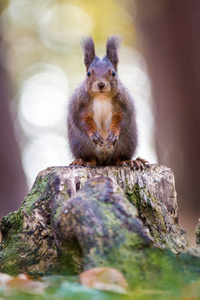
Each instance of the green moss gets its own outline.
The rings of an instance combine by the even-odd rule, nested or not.
[[[23,202],[19,210],[16,212],[11,213],[7,216],[2,218],[0,225],[1,230],[2,234],[1,251],[1,258],[0,271],[5,272],[12,275],[16,275],[22,271],[25,264],[33,265],[40,261],[40,257],[37,258],[37,252],[42,249],[37,248],[37,241],[32,241],[29,248],[28,243],[33,239],[31,229],[25,228],[24,225],[24,217],[32,215],[34,208],[38,207],[39,209],[43,209],[47,212],[46,217],[50,212],[50,206],[47,198],[51,196],[47,192],[48,188],[48,184],[51,174],[46,175],[44,178],[40,175],[37,177],[32,189]],[[27,253],[29,253],[29,260],[27,263]]]
[[[22,213],[20,208],[18,211],[11,213],[10,213],[6,216],[2,218],[0,225],[0,229],[4,237],[8,235],[8,232],[13,231],[11,232],[15,231],[20,232],[21,228],[22,228],[24,215]]]
[[[61,194],[60,192],[59,201],[56,202],[56,207],[54,202],[54,220],[57,220],[60,215],[63,208],[65,204],[69,198],[69,194],[67,192],[63,191]]]
[[[61,251],[58,257],[59,261],[59,264],[57,270],[57,274],[72,275],[78,274],[82,272],[83,272],[83,254],[80,246],[77,240],[78,239],[70,239],[70,242],[66,241],[66,243],[62,245],[65,250],[63,252]]]
[[[134,204],[140,212],[141,208],[141,201],[140,188],[138,184],[136,183],[133,188],[130,188],[128,184],[126,185],[126,189],[125,194],[130,203]]]
[[[154,238],[159,244],[163,244],[164,245],[166,243],[164,238],[162,234],[161,235],[158,229],[159,228],[162,230],[165,230],[165,225],[163,217],[159,212],[159,210],[156,205],[156,201],[154,197],[148,193],[147,196],[147,200],[144,204],[141,198],[141,188],[136,183],[132,189],[127,185],[126,190],[126,196],[129,201],[136,206],[140,218],[143,221],[144,225],[149,224],[151,224],[151,227],[149,227],[150,232]],[[144,189],[146,194],[147,192],[144,186],[142,189]],[[152,207],[152,202],[154,202],[154,207]],[[159,226],[158,226],[157,222],[159,222]]]
[[[26,211],[30,216],[32,212],[32,211],[36,206],[41,205],[41,203],[46,201],[46,200],[52,195],[47,192],[49,188],[49,183],[50,177],[54,174],[50,173],[43,177],[39,174],[36,179],[34,184],[33,187],[30,192],[24,200],[22,204],[22,209]],[[49,209],[49,207],[45,208],[48,209]]]

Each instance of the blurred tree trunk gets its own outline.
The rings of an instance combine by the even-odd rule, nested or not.
[[[199,199],[200,189],[200,178],[199,174],[200,166],[200,58],[200,1],[158,0],[137,0],[137,21],[139,37],[147,63],[152,83],[153,97],[155,101],[156,144],[159,163],[161,163],[172,168],[175,174],[179,203],[180,222],[182,227],[185,227],[189,233],[194,230],[200,211],[200,203]]]
[[[9,103],[11,96],[11,90],[5,69],[4,70],[0,64],[0,218],[4,215],[8,214],[9,212],[17,209],[25,196],[27,191],[26,181],[22,167],[21,162],[21,158],[19,152],[18,146],[15,139],[13,126],[9,110]],[[1,61],[2,54],[0,59]]]
[[[0,218],[4,215],[8,214],[9,212],[17,209],[25,196],[27,192],[27,186],[25,177],[21,163],[21,159],[18,146],[15,138],[13,125],[9,109],[10,102],[12,98],[11,86],[9,80],[7,72],[3,66],[3,62],[6,58],[5,47],[1,47],[0,50]],[[6,4],[6,1],[2,1],[0,7],[0,16]],[[2,45],[2,38],[0,35],[0,45]]]

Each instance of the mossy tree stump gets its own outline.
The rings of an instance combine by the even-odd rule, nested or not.
[[[178,208],[173,174],[170,169],[159,165],[152,165],[142,171],[134,171],[127,167],[100,167],[96,168],[74,167],[52,167],[40,172],[30,192],[23,202],[19,210],[10,214],[1,220],[1,230],[2,234],[0,258],[0,271],[12,274],[23,272],[36,276],[65,272],[69,274],[76,274],[85,269],[95,266],[111,266],[125,270],[131,259],[137,264],[141,259],[145,260],[147,249],[158,248],[168,248],[175,254],[186,251],[189,245],[187,235],[178,225]]]

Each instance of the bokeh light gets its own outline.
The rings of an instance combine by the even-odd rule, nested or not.
[[[32,185],[38,173],[42,170],[50,166],[67,166],[70,162],[72,158],[67,146],[67,142],[66,138],[61,135],[57,134],[53,132],[49,133],[42,133],[35,138],[30,139],[23,149],[22,154],[22,161],[24,169],[26,173],[27,179],[30,186]]]
[[[49,65],[46,71],[39,73],[35,75],[30,78],[23,84],[21,94],[19,108],[19,120],[22,127],[24,131],[29,135],[35,132],[36,133],[42,129],[52,130],[59,126],[63,126],[66,115],[66,95],[68,92],[68,82],[66,74],[62,70],[57,67]]]
[[[105,55],[105,46],[107,37],[115,33],[123,37],[123,43],[120,52],[119,76],[134,98],[136,103],[139,134],[139,146],[136,154],[152,162],[156,162],[153,137],[154,127],[152,112],[151,89],[145,63],[143,57],[136,49],[135,31],[133,22],[135,11],[129,12],[125,5],[115,0],[96,2],[91,0],[83,1],[75,1],[63,0],[59,1],[45,0],[28,1],[24,0],[10,0],[2,16],[2,38],[1,49],[6,48],[7,59],[3,63],[9,73],[15,93],[12,104],[15,109],[14,119],[16,135],[21,151],[23,166],[30,187],[39,171],[49,166],[68,165],[73,159],[68,146],[66,117],[67,119],[67,104],[70,96],[85,77],[85,71],[80,44],[80,38],[90,35],[94,38],[97,55],[101,56]]]
[[[54,50],[63,52],[70,51],[73,44],[77,42],[83,35],[90,35],[93,30],[93,21],[85,11],[79,7],[74,5],[59,5],[57,4],[47,10],[40,20],[40,35],[43,42],[47,46]]]
[[[34,75],[23,83],[21,90],[21,96],[19,100],[18,113],[18,119],[23,132],[27,138],[27,142],[22,149],[22,160],[24,169],[27,176],[29,185],[31,185],[38,173],[43,169],[51,165],[67,165],[70,161],[70,154],[67,155],[68,151],[66,139],[66,124],[67,104],[68,82],[67,77],[63,70],[53,65],[49,64],[42,67],[43,71]]]

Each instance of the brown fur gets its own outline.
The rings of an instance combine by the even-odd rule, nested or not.
[[[68,110],[68,136],[71,150],[76,160],[71,165],[80,165],[101,166],[121,164],[125,161],[131,160],[137,146],[137,130],[134,104],[132,98],[118,77],[117,68],[119,60],[118,55],[119,40],[115,35],[107,40],[106,56],[101,59],[96,56],[93,41],[91,38],[84,40],[82,43],[84,55],[84,61],[87,72],[86,78],[73,94],[70,100]],[[100,132],[106,134],[106,138],[101,136]],[[94,112],[94,106],[99,110]],[[105,111],[109,107],[109,112]],[[111,121],[109,118],[111,115]]]

